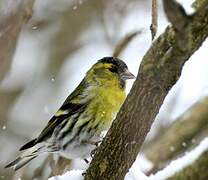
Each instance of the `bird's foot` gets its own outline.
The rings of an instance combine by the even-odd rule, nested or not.
[[[95,141],[87,140],[83,140],[82,143],[93,145],[95,145],[97,148],[98,146],[101,141],[100,139],[100,141],[96,141],[95,143]]]
[[[82,175],[84,178],[86,174],[86,172],[83,172]]]
[[[90,157],[93,158],[97,151],[97,148],[96,148],[92,150],[90,154]]]

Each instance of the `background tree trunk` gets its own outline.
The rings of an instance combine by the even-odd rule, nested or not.
[[[32,9],[34,1],[34,0],[9,0],[5,3],[7,3],[8,7],[6,6],[1,14],[0,25],[0,73],[0,79],[1,81],[8,70],[12,61],[13,55],[15,51],[17,40],[21,30],[24,24],[28,21],[32,14]]]
[[[107,179],[118,180],[124,179],[124,177],[135,160],[154,119],[155,118],[164,99],[170,89],[176,82],[180,75],[183,65],[189,58],[201,45],[208,35],[208,0],[205,3],[203,7],[199,9],[194,15],[188,16],[180,5],[174,1],[164,0],[164,7],[169,20],[172,24],[174,28],[167,28],[164,34],[163,34],[157,39],[144,57],[139,70],[138,76],[133,86],[131,91],[103,141],[99,147],[86,173],[85,178],[87,180]]]
[[[34,0],[1,0],[0,5],[4,4],[0,10],[0,82],[1,82],[10,68],[15,51],[17,43],[18,38],[23,27],[25,25],[32,15],[32,9],[34,2]],[[0,92],[1,105],[0,112],[0,119],[2,120],[0,123],[0,127],[2,127],[7,119],[7,112],[9,111],[11,104],[17,96],[18,95],[20,94],[21,90],[18,90],[14,92]],[[1,177],[7,177],[8,179],[12,179],[12,175],[11,172],[7,174],[3,173],[2,172],[0,168],[0,175],[4,174],[5,175]]]

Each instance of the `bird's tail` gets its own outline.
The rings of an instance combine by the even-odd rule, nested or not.
[[[18,157],[13,161],[4,167],[7,168],[13,168],[15,171],[21,168],[27,164],[29,162],[35,158],[41,153],[42,153],[41,149],[43,148],[41,147],[33,147],[29,149],[24,152]]]
[[[12,167],[15,171],[21,168],[29,162],[36,157],[38,156],[34,156],[32,155],[30,156],[25,156],[21,157],[21,156],[17,158],[13,161],[7,165],[6,164],[5,168],[9,168]]]

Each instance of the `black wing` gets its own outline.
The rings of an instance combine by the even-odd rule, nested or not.
[[[85,78],[70,96],[67,97],[67,98],[59,110],[50,120],[46,126],[42,131],[38,137],[27,143],[20,148],[20,151],[27,149],[49,138],[53,133],[56,127],[61,124],[67,123],[68,119],[69,119],[68,117],[76,113],[83,111],[89,102],[91,100],[89,100],[86,102],[81,104],[75,103],[71,103],[72,100],[76,99],[79,95],[83,94],[83,92],[86,88],[87,84],[85,80]]]

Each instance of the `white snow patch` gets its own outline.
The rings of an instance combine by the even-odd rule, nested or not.
[[[207,150],[208,150],[208,138],[205,138],[200,144],[199,146],[198,146],[194,149],[188,153],[184,156],[178,159],[171,162],[167,167],[162,170],[158,172],[154,175],[152,175],[148,178],[151,180],[164,180],[172,176],[176,173],[194,162],[201,154]]]
[[[125,180],[148,180],[149,179],[138,167],[133,165],[127,174],[126,173]]]
[[[72,170],[68,172],[63,175],[50,178],[49,180],[58,180],[56,179],[61,180],[83,180],[84,178],[82,174],[83,172],[83,170]]]
[[[152,169],[153,165],[153,163],[147,159],[145,155],[143,154],[139,154],[136,159],[136,160],[132,166],[130,170],[133,171],[131,170],[136,168],[134,168],[136,165],[138,171],[139,168],[142,172],[146,172]]]
[[[144,156],[138,156],[136,161],[135,162],[129,170],[130,171],[126,174],[125,179],[126,180],[148,180],[148,178],[142,171],[140,165],[142,164],[141,162],[147,161],[146,160]],[[142,158],[145,159],[144,161],[142,161]]]

